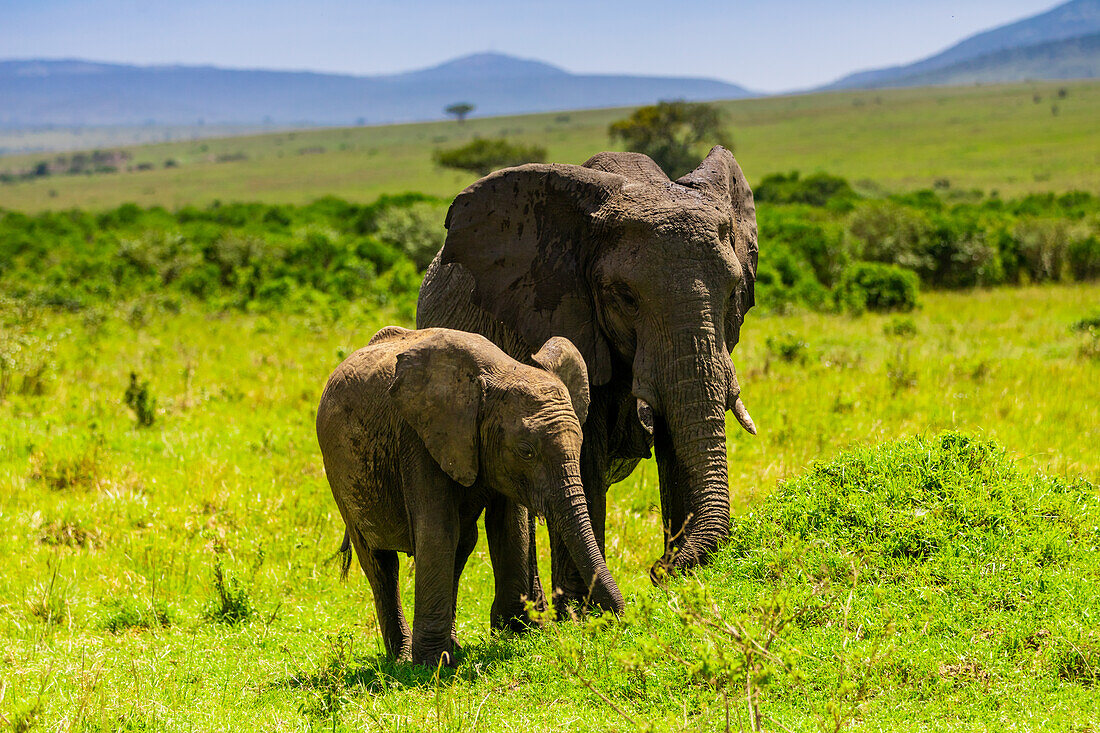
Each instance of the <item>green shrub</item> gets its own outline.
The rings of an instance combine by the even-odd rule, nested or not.
[[[883,330],[885,335],[908,339],[918,335],[918,329],[912,318],[895,316],[888,322],[884,326]]]
[[[792,362],[807,363],[809,356],[809,349],[808,344],[793,333],[788,332],[777,337],[767,337],[766,346],[769,353],[784,362]]]
[[[900,267],[875,263],[859,262],[846,268],[834,292],[835,301],[839,307],[857,313],[867,310],[878,312],[893,311],[909,311],[916,307],[918,301],[919,279],[915,273]]]
[[[849,219],[849,231],[860,243],[858,254],[860,259],[897,265],[915,270],[931,266],[927,253],[930,227],[926,218],[922,213],[889,201],[871,202],[857,209]]]
[[[758,203],[803,204],[819,207],[830,205],[835,211],[850,211],[858,196],[847,181],[843,178],[819,172],[800,179],[799,171],[793,171],[787,174],[774,174],[766,176],[754,187],[754,198]]]
[[[130,598],[115,598],[107,601],[101,606],[99,628],[114,634],[118,634],[133,629],[144,629],[169,626],[172,622],[168,607],[163,601],[153,600],[146,603]]]
[[[533,162],[543,162],[546,157],[546,149],[540,146],[512,143],[505,139],[490,139],[478,138],[463,146],[456,148],[436,151],[433,157],[438,165],[473,172],[483,176],[497,169]]]
[[[376,235],[379,240],[405,255],[422,271],[426,269],[443,245],[446,237],[446,230],[444,226],[448,206],[442,203],[426,202],[419,202],[406,207],[393,207],[381,213],[376,222]]]
[[[1076,240],[1070,243],[1067,254],[1069,270],[1076,281],[1083,281],[1100,279],[1100,237],[1094,234]]]
[[[129,385],[124,395],[124,402],[134,413],[136,422],[139,427],[151,427],[155,421],[156,413],[156,400],[149,388],[149,382],[146,380],[139,382],[136,372],[131,372]]]
[[[1030,280],[1036,282],[1053,281],[1062,280],[1067,264],[1067,255],[1071,239],[1071,225],[1067,220],[1053,219],[1025,218],[1017,222],[1012,231],[1023,269]]]

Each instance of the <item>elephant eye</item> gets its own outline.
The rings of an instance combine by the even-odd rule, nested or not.
[[[517,447],[515,453],[521,458],[528,461],[534,459],[535,455],[535,450],[533,445],[526,441],[522,441]]]
[[[638,311],[639,307],[638,301],[629,286],[620,282],[612,285],[609,290],[613,298],[620,306],[625,311],[629,314],[634,314]]]

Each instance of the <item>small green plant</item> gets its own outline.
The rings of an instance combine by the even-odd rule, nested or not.
[[[1078,355],[1083,358],[1091,360],[1100,360],[1100,331],[1093,330],[1084,336],[1078,347]]]
[[[215,558],[213,569],[213,585],[214,594],[203,613],[204,618],[210,621],[230,625],[237,625],[249,621],[256,613],[249,591],[237,579],[228,575],[223,568],[222,558],[219,553]]]
[[[784,362],[790,363],[795,362],[805,364],[809,359],[809,345],[792,332],[787,332],[779,336],[773,337],[769,336],[766,340],[766,345],[769,353]]]
[[[132,598],[114,598],[101,605],[99,627],[113,634],[117,634],[133,629],[146,629],[169,626],[172,622],[169,608],[165,602],[154,599],[144,603]]]
[[[887,378],[892,397],[903,391],[915,387],[917,383],[917,374],[912,365],[911,348],[899,346],[894,352],[893,356],[887,360],[886,365]]]
[[[1083,332],[1087,333],[1100,331],[1100,314],[1090,316],[1080,319],[1071,325],[1071,330],[1077,332]]]
[[[353,660],[353,635],[349,632],[339,632],[328,637],[329,654],[326,661],[317,673],[306,678],[299,678],[299,683],[307,692],[307,698],[299,706],[299,711],[308,717],[331,721],[334,730],[341,711],[350,700],[347,682],[347,676]]]
[[[103,443],[101,435],[78,451],[65,454],[54,458],[45,451],[39,451],[31,456],[31,478],[44,484],[54,491],[64,491],[95,488],[100,484],[102,472],[99,453]]]
[[[915,337],[918,333],[918,329],[912,318],[906,317],[894,316],[883,326],[884,335],[907,339]]]
[[[48,564],[49,578],[46,582],[36,586],[34,594],[28,605],[28,610],[31,616],[49,625],[60,625],[70,617],[68,600],[64,589],[58,582],[60,566],[56,559],[51,559]]]
[[[99,531],[94,528],[86,527],[79,519],[66,519],[48,522],[41,527],[39,541],[42,545],[78,548],[94,548],[101,544]]]
[[[131,372],[129,385],[124,396],[125,403],[134,413],[137,425],[141,427],[149,427],[154,424],[156,416],[156,399],[151,393],[148,380],[139,382],[136,372]]]

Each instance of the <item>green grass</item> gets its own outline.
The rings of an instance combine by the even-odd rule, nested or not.
[[[751,182],[775,172],[821,170],[847,178],[866,190],[895,191],[929,187],[946,179],[954,189],[995,189],[1010,196],[1035,191],[1096,190],[1100,185],[1100,141],[1094,121],[1100,117],[1100,82],[1037,82],[1011,85],[840,92],[724,102],[737,154]],[[105,208],[129,201],[173,208],[220,199],[300,203],[331,194],[363,202],[394,191],[413,190],[450,198],[477,177],[439,168],[431,161],[434,150],[480,137],[506,136],[547,148],[550,162],[580,163],[595,152],[612,148],[606,134],[609,123],[627,115],[628,109],[610,109],[469,120],[345,129],[327,129],[152,145],[134,148],[131,164],[154,163],[155,170],[85,176],[59,176],[0,186],[0,205],[11,209]],[[0,157],[0,171],[27,169],[45,155]],[[177,168],[162,168],[169,157],[182,164]],[[216,163],[220,155],[246,158]]]
[[[1088,324],[1098,315],[1095,285],[922,294],[922,308],[906,316],[750,315],[735,355],[747,404],[762,432],[754,439],[730,425],[730,479],[737,520],[732,544],[710,568],[663,591],[652,589],[646,574],[661,545],[655,466],[648,461],[609,494],[608,559],[634,610],[624,622],[601,621],[595,629],[564,622],[520,640],[488,638],[491,572],[485,547],[476,549],[464,576],[459,603],[459,635],[469,653],[455,675],[385,662],[367,585],[359,575],[341,585],[335,554],[343,530],[325,482],[313,432],[313,412],[325,379],[338,360],[395,317],[361,303],[295,314],[218,313],[185,305],[177,314],[151,306],[59,313],[24,307],[0,313],[0,352],[9,383],[0,411],[0,710],[12,724],[30,721],[44,730],[388,730],[631,729],[615,708],[658,729],[722,729],[726,702],[746,727],[741,650],[729,630],[766,642],[768,628],[779,630],[769,657],[751,657],[762,711],[793,730],[817,730],[832,701],[846,704],[844,719],[862,729],[945,728],[1095,729],[1100,722],[1096,691],[1100,519],[1095,490],[1076,480],[1100,478],[1100,349]],[[132,371],[154,410],[145,426],[125,399]],[[977,440],[930,438],[870,448],[883,441],[960,429]],[[408,602],[413,589],[407,561],[401,577]],[[1004,445],[1011,461],[987,443]]]

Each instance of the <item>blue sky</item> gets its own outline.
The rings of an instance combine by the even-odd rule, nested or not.
[[[1059,3],[1047,0],[777,0],[756,2],[693,0],[557,0],[549,3],[518,0],[372,0],[363,2],[262,0],[141,0],[0,0],[0,58],[76,58],[146,64],[177,63],[257,68],[299,69],[370,74],[422,68],[467,53],[489,50],[548,61],[574,72],[707,76],[734,82],[756,90],[774,92],[818,85],[855,70],[912,61],[939,50],[975,32],[1040,12]]]

